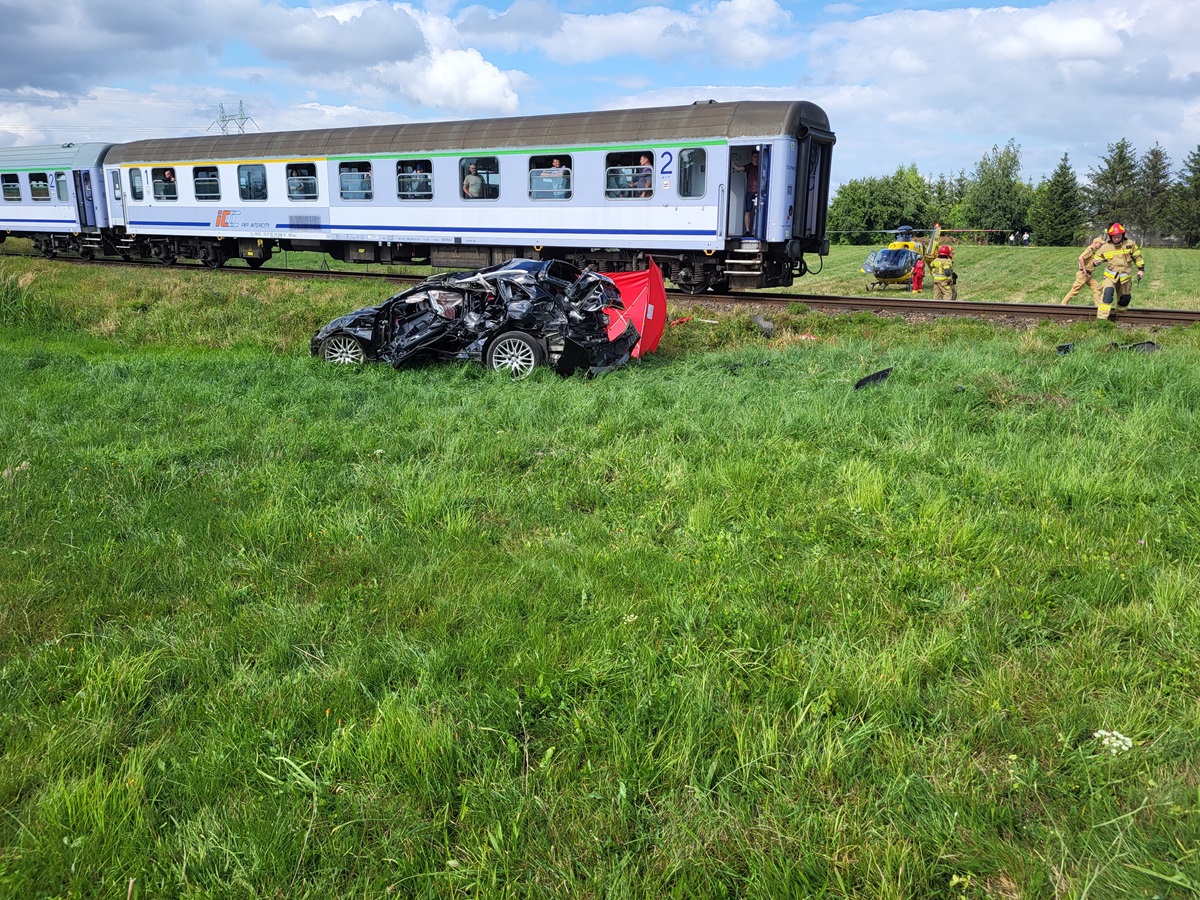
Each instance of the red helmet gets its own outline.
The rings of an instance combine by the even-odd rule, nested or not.
[[[1125,230],[1122,224],[1118,222],[1114,222],[1107,231],[1107,233],[1110,237],[1114,237],[1119,239],[1124,236]]]
[[[952,257],[952,248],[948,245],[942,245],[938,251],[938,257]]]

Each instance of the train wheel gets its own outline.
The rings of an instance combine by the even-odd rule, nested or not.
[[[250,268],[254,269],[258,269],[262,267],[265,261],[263,258],[247,258],[245,261]]]
[[[687,283],[682,283],[676,282],[676,285],[682,292],[693,295],[698,295],[707,291],[711,283],[708,278],[704,278],[698,281]]]
[[[219,268],[225,263],[225,259],[222,255],[218,254],[217,255],[207,256],[203,258],[204,265],[214,269]]]
[[[365,351],[361,342],[353,336],[344,334],[336,334],[324,340],[320,346],[320,355],[323,360],[330,363],[355,365],[364,363],[366,359]]]
[[[494,370],[508,372],[513,380],[523,379],[533,372],[542,362],[544,357],[541,346],[530,336],[522,332],[514,331],[499,335],[488,349],[486,362],[488,367]]]

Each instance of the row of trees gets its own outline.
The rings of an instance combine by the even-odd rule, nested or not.
[[[1089,170],[1087,181],[1081,185],[1066,153],[1050,176],[1035,186],[1021,178],[1021,147],[1011,139],[1004,147],[996,146],[977,163],[972,174],[940,175],[935,179],[921,175],[913,164],[899,167],[892,176],[851,180],[839,188],[830,208],[828,226],[833,242],[856,244],[879,244],[881,232],[906,224],[924,228],[938,221],[947,229],[981,229],[990,242],[1004,242],[1016,230],[1029,225],[1036,243],[1057,246],[1077,245],[1113,221],[1121,221],[1141,244],[1200,247],[1200,146],[1188,156],[1173,179],[1170,158],[1157,143],[1140,157],[1127,139],[1109,145],[1099,167]]]

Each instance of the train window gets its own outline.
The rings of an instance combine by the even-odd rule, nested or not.
[[[250,201],[259,200],[264,201],[268,199],[266,172],[266,167],[261,164],[238,165],[238,175],[239,195],[242,200]]]
[[[413,200],[432,200],[433,194],[431,175],[431,160],[424,160],[402,160],[397,163],[397,194],[400,199]]]
[[[69,199],[69,188],[66,175],[62,171],[55,173],[55,180],[57,195],[59,202],[67,202]]]
[[[219,201],[221,197],[219,174],[217,166],[198,166],[193,168],[193,182],[196,201]]]
[[[315,163],[307,162],[303,163],[289,163],[287,167],[287,188],[289,200],[300,201],[317,200],[319,196],[316,167]]]
[[[119,171],[116,170],[112,171],[113,193],[113,199],[119,202],[122,198],[120,175]]]
[[[571,178],[571,155],[561,155],[535,156],[529,159],[529,197],[536,200],[553,199],[570,199],[572,195]]]
[[[701,148],[679,150],[679,166],[677,183],[679,196],[685,198],[694,198],[703,197],[706,191],[706,151]]]
[[[129,170],[130,194],[132,200],[140,201],[144,198],[143,187],[143,182],[141,170],[135,168]]]
[[[161,201],[176,201],[178,197],[178,188],[174,168],[151,168],[152,191],[154,199]]]
[[[373,199],[373,190],[371,168],[371,163],[364,161],[343,163],[339,164],[339,175],[340,195],[343,200],[360,201],[369,201]]]
[[[2,184],[2,192],[4,200],[9,201],[21,201],[21,193],[18,175],[14,174],[2,174],[0,177],[0,184]]]
[[[651,151],[611,152],[606,157],[606,169],[605,196],[611,199],[635,199],[653,197],[653,155]]]
[[[50,191],[48,175],[45,173],[35,173],[31,172],[28,177],[29,181],[31,199],[35,201],[50,201]]]
[[[499,197],[500,181],[498,158],[490,155],[490,157],[469,157],[460,159],[461,195],[463,199],[495,199]]]

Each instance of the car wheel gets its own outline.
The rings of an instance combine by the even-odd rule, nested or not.
[[[494,370],[508,372],[515,381],[526,377],[544,361],[544,354],[541,345],[525,332],[512,331],[499,335],[488,348],[486,360],[488,367]]]
[[[347,334],[336,334],[325,339],[320,346],[320,355],[323,360],[330,363],[358,365],[366,362],[366,355],[362,344],[357,338]]]

